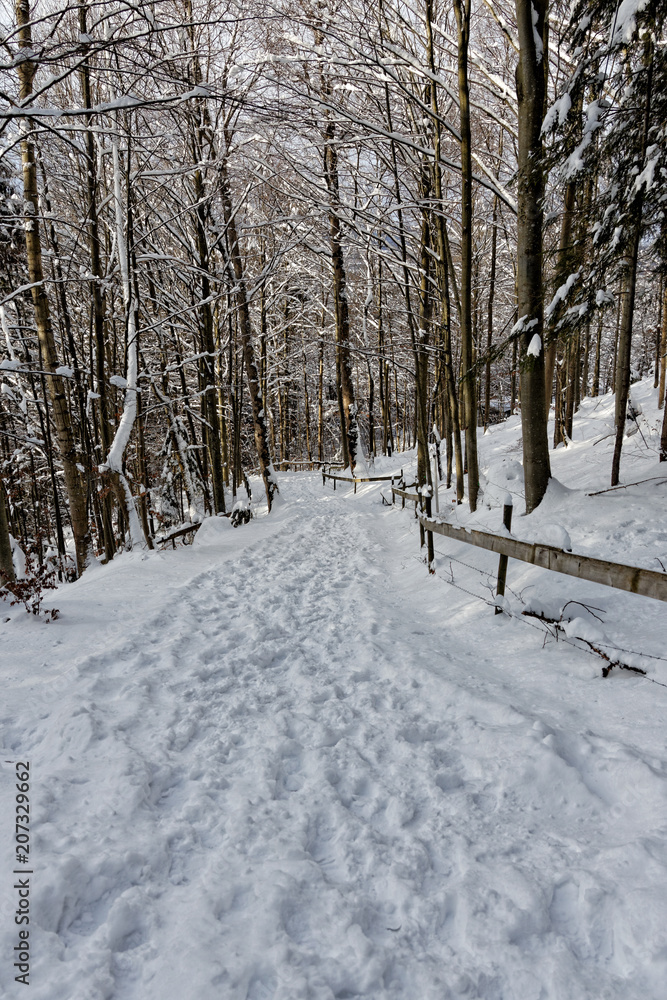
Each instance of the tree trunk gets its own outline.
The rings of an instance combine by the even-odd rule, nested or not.
[[[566,185],[558,255],[555,285],[554,292],[566,281],[569,274],[572,255],[572,233],[576,188],[575,182],[571,180]],[[554,333],[549,337],[545,346],[545,407],[548,420],[553,389],[554,373],[559,341],[563,339]],[[555,421],[554,436],[554,447],[563,440],[562,433],[562,421]],[[557,310],[552,322],[552,328],[560,316],[561,311]]]
[[[466,463],[468,471],[468,496],[471,513],[476,510],[479,487],[479,477],[477,447],[477,424],[476,379],[474,368],[472,319],[472,171],[470,115],[468,75],[468,51],[470,27],[470,0],[454,0],[458,34],[458,75],[461,131],[461,278],[460,287],[461,309],[461,344],[462,388],[465,422]]]
[[[210,301],[211,289],[209,270],[210,265],[206,226],[203,180],[199,169],[194,172],[195,223],[197,251],[199,262],[202,301],[199,308],[200,330],[203,352],[205,356],[200,359],[200,373],[203,393],[202,406],[205,423],[205,437],[210,465],[214,514],[225,512],[222,448],[220,437],[220,423],[218,411],[218,396],[215,373],[215,360],[216,352],[212,306]],[[201,143],[199,135],[194,143],[193,156],[195,163],[201,162]]]
[[[97,160],[90,116],[86,116],[84,138],[86,154],[85,161],[88,204],[88,226],[92,280],[91,287],[93,310],[93,336],[95,348],[95,388],[99,397],[97,404],[98,426],[102,455],[107,457],[112,437],[109,421],[107,389],[105,367],[105,318],[106,308],[104,290],[104,273],[102,268],[97,203],[98,182],[97,173]],[[101,500],[103,533],[106,560],[112,559],[116,549],[112,526],[112,503],[111,494],[108,490]],[[82,63],[79,73],[85,108],[93,107],[90,83],[90,67],[87,61]],[[79,23],[80,37],[87,37],[87,18],[88,4],[83,4],[79,11]],[[87,53],[90,47],[88,43],[82,43],[83,50]]]
[[[116,245],[122,289],[122,295],[127,333],[127,347],[126,386],[122,414],[102,468],[108,475],[117,500],[129,528],[130,547],[143,545],[142,531],[130,486],[123,471],[125,452],[129,443],[136,417],[137,405],[138,343],[137,308],[133,299],[130,276],[126,234],[123,223],[127,221],[129,238],[130,217],[127,204],[122,203],[121,174],[119,140],[119,112],[115,111],[115,129],[112,135],[113,195],[115,222]],[[127,182],[129,187],[130,168],[128,151]]]
[[[391,425],[389,367],[384,355],[385,345],[384,338],[382,286],[382,258],[378,259],[378,297],[377,304],[378,326],[378,362],[379,370],[378,383],[380,404],[382,420],[382,453],[391,455],[393,449],[390,443]]]
[[[324,428],[323,411],[324,407],[323,392],[324,350],[324,339],[322,335],[320,343],[319,363],[318,372],[318,422],[317,429],[318,451],[318,461],[323,463],[324,457],[323,436]]]
[[[586,397],[588,392],[590,353],[591,346],[590,327],[590,321],[587,320],[585,330],[584,343],[581,362],[581,374],[580,387],[577,400],[577,409],[582,399]]]
[[[643,185],[635,196],[629,211],[630,221],[630,237],[627,243],[627,253],[624,270],[624,295],[618,341],[615,389],[615,415],[616,433],[611,476],[611,486],[619,485],[620,463],[626,420],[627,404],[629,396],[631,348],[638,257],[642,223],[643,195],[644,190]],[[653,48],[651,40],[647,41],[648,75],[645,100],[643,126],[638,161],[643,164],[645,159],[649,131],[653,69]]]
[[[432,481],[428,445],[428,409],[427,405],[428,387],[428,330],[430,318],[430,233],[428,204],[430,195],[429,172],[425,161],[422,165],[422,180],[420,193],[422,201],[422,217],[420,251],[419,322],[417,337],[412,339],[415,369],[415,417],[418,454],[418,482],[420,486],[430,485]]]
[[[43,364],[48,373],[46,377],[52,409],[52,414],[62,462],[75,546],[77,573],[82,574],[89,560],[91,542],[87,515],[86,488],[78,467],[76,445],[62,377],[54,374],[59,365],[48,300],[44,285],[39,224],[39,208],[34,147],[28,136],[28,122],[22,121],[21,151],[24,193],[24,219],[27,261],[36,324]],[[29,0],[16,0],[16,14],[19,31],[19,48],[32,50]],[[27,103],[31,93],[36,64],[27,58],[17,66],[21,101]]]
[[[518,172],[517,267],[518,314],[521,334],[521,406],[526,513],[536,508],[544,497],[551,474],[550,467],[545,398],[545,363],[544,358],[542,246],[544,181],[541,129],[545,102],[545,61],[547,32],[547,0],[515,0],[520,51],[516,75],[519,127]],[[537,347],[536,353],[526,353],[531,343]]]
[[[572,439],[573,427],[573,418],[576,406],[576,389],[579,378],[579,332],[570,335],[566,345],[566,367],[565,371],[566,379],[564,425],[564,438],[567,444]]]
[[[324,156],[324,171],[329,197],[329,236],[332,264],[336,337],[339,365],[339,383],[343,420],[342,430],[344,463],[353,471],[356,465],[359,446],[355,397],[351,371],[349,312],[339,211],[340,207],[337,154],[334,142],[334,126],[329,122],[325,133]]]
[[[310,422],[310,406],[307,376],[307,359],[304,345],[302,356],[303,364],[304,405],[305,440],[307,457],[309,462],[312,460]]]
[[[667,281],[663,280],[663,295],[662,318],[662,323],[660,347],[660,368],[658,394],[658,403],[659,409],[663,407],[665,399],[665,387],[667,363]]]
[[[493,331],[493,311],[496,275],[497,243],[497,215],[498,199],[495,195],[493,204],[491,261],[490,268],[489,291],[487,307],[487,332],[485,384],[485,396],[484,419],[485,428],[489,424],[490,416],[491,386],[491,355]]]
[[[13,564],[12,550],[9,533],[9,527],[6,507],[5,502],[5,492],[1,479],[0,481],[0,590],[15,579],[15,574]]]
[[[600,372],[601,350],[601,342],[603,322],[603,317],[601,312],[598,322],[598,326],[596,336],[595,359],[594,363],[593,380],[591,391],[591,397],[598,397],[600,389]]]
[[[251,319],[243,265],[241,257],[231,200],[231,195],[226,173],[226,167],[223,162],[221,169],[221,198],[229,245],[229,249],[236,285],[235,289],[242,345],[252,409],[255,443],[266,494],[269,511],[279,491],[272,463],[267,432],[264,405],[254,353]]]
[[[436,84],[431,80],[430,96],[434,141],[434,191],[436,204],[435,221],[437,240],[441,310],[441,336],[449,420],[449,433],[453,439],[456,476],[457,502],[461,504],[464,494],[464,466],[460,427],[460,419],[452,352],[451,331],[450,276],[453,285],[459,313],[461,312],[442,204],[442,179],[440,149],[441,138]],[[432,0],[426,0],[426,17],[427,49],[430,72],[435,75],[435,63],[432,27],[433,17]],[[394,152],[394,170],[398,184]]]

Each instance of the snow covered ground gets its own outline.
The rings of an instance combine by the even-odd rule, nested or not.
[[[222,519],[205,523],[192,548],[124,555],[49,598],[61,614],[51,625],[2,604],[0,738],[0,995],[45,1000],[451,1000],[665,1000],[667,979],[667,660],[666,605],[509,561],[508,615],[495,615],[488,603],[496,556],[436,536],[437,575],[427,576],[411,511],[383,506],[378,485],[333,490],[312,474],[283,474],[278,510],[235,530]],[[441,491],[440,507],[459,522],[497,529],[506,490],[518,493],[513,530],[521,538],[571,538],[573,549],[657,569],[667,565],[667,471],[657,463],[655,393],[645,382],[633,387],[640,429],[626,443],[621,480],[645,485],[589,497],[609,485],[612,398],[583,402],[571,447],[552,453],[555,482],[540,510],[522,518],[518,418],[479,436],[487,504],[472,517]],[[30,904],[30,993],[14,981],[14,764],[30,760],[33,864]],[[541,621],[520,615],[528,606],[559,610],[567,605],[578,626],[648,669],[645,677],[616,668],[603,680],[601,659],[575,640],[554,639]],[[385,469],[408,464],[401,455],[378,463]]]

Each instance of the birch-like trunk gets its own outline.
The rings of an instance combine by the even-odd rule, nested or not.
[[[24,119],[21,123],[21,152],[24,194],[24,222],[27,262],[42,365],[47,373],[46,378],[57,440],[62,462],[75,547],[77,572],[82,573],[90,559],[91,541],[88,524],[86,486],[80,471],[72,422],[62,378],[53,374],[60,365],[51,320],[49,303],[44,283],[39,222],[39,204],[34,144],[30,141],[28,122]],[[17,0],[16,7],[19,47],[29,52],[32,48],[29,0]],[[21,103],[29,103],[36,64],[26,57],[17,67]]]
[[[137,376],[138,368],[136,312],[132,296],[126,243],[125,238],[119,145],[119,129],[118,112],[116,112],[115,128],[112,138],[113,182],[113,196],[115,212],[116,243],[127,328],[127,358],[126,385],[123,411],[104,464],[100,469],[109,473],[114,487],[114,491],[125,513],[130,533],[130,544],[132,548],[144,544],[143,533],[130,486],[123,472],[124,454],[130,439],[137,412]]]

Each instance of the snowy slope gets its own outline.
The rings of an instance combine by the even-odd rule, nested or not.
[[[122,556],[56,593],[61,618],[48,625],[12,608],[1,626],[0,791],[0,995],[24,996],[9,959],[15,944],[12,840],[14,761],[31,760],[34,863],[30,926],[31,1000],[326,1000],[359,997],[376,1000],[598,1000],[665,1000],[667,976],[667,830],[666,661],[667,625],[665,605],[509,562],[508,615],[494,616],[486,585],[497,561],[489,554],[437,538],[437,575],[427,576],[411,511],[383,507],[377,485],[333,490],[315,474],[283,474],[279,509],[235,531],[224,521],[207,522],[191,549]],[[629,439],[623,482],[651,478],[646,486],[588,497],[608,484],[609,443],[610,399],[584,402],[572,446],[553,453],[555,482],[543,507],[528,519],[515,512],[514,532],[526,538],[567,530],[574,549],[655,568],[667,558],[666,487],[652,448],[652,390],[642,383],[644,446],[638,435]],[[643,654],[648,677],[615,670],[603,681],[599,656],[548,637],[541,622],[520,616],[528,602],[551,609],[575,600],[599,610],[580,613],[608,644]],[[501,489],[520,493],[518,425],[514,418],[480,438],[487,502],[472,518],[441,492],[441,508],[462,523],[499,527]]]

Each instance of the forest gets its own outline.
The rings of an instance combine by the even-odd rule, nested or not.
[[[429,447],[437,443],[439,476],[473,512],[479,501],[478,436],[511,414],[520,412],[527,513],[539,506],[550,478],[550,448],[570,445],[573,418],[584,398],[615,392],[615,444],[609,478],[619,484],[632,381],[651,374],[663,408],[667,346],[667,4],[660,0],[515,0],[315,0],[305,5],[286,0],[146,0],[93,3],[18,0],[2,5],[3,52],[0,68],[0,376],[0,575],[14,587],[19,549],[25,578],[68,580],[124,549],[151,547],[170,530],[248,506],[254,474],[270,511],[279,489],[275,470],[334,463],[371,470],[376,456],[417,448],[419,486],[432,484]],[[667,459],[667,410],[659,456]]]
[[[0,0],[0,997],[72,1000],[665,1000],[667,976],[667,614],[667,0]]]

